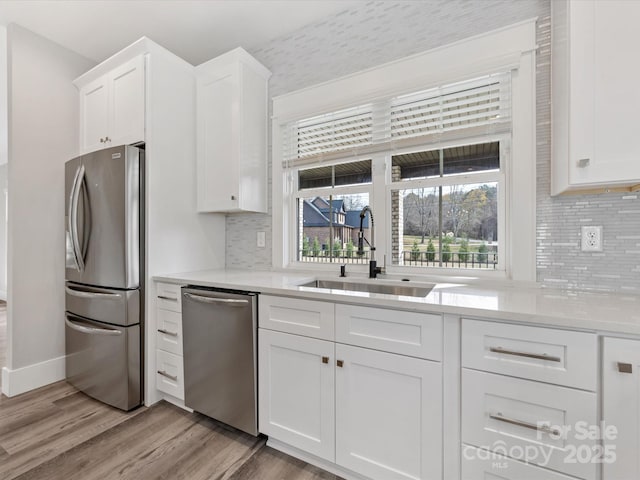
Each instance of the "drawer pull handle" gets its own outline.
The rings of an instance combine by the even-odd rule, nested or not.
[[[590,164],[590,158],[582,158],[577,161],[577,164],[578,168],[585,168],[589,166]]]
[[[337,360],[337,367],[341,367],[342,369],[343,365],[343,360]]]
[[[325,356],[323,356],[322,359],[322,363],[324,364],[328,364],[329,360],[329,357]]]
[[[501,347],[490,347],[490,352],[523,357],[550,361],[557,362],[561,362],[561,358],[556,356],[550,356],[546,354],[539,354],[523,352],[513,351],[505,349]]]
[[[157,298],[164,300],[177,302],[179,300],[175,297],[171,297],[160,295],[158,295]]]
[[[178,337],[178,333],[177,332],[173,332],[162,329],[158,329],[157,331],[163,334],[175,337]]]
[[[540,425],[504,417],[501,413],[498,413],[494,415],[489,415],[489,418],[506,423],[513,425],[530,429],[558,436],[561,434],[557,429],[553,429],[546,425]]]
[[[632,364],[628,363],[617,362],[618,371],[621,373],[629,373],[629,374],[633,373],[633,371]]]
[[[160,370],[158,370],[157,373],[173,381],[177,381],[178,379],[178,377],[169,374],[164,371]]]

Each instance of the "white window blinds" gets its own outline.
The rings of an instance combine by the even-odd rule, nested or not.
[[[358,155],[415,144],[425,144],[484,134],[501,133],[509,130],[511,125],[511,73],[507,72],[441,86],[409,94],[377,101],[373,103],[292,122],[284,126],[283,150],[285,166],[303,165],[353,155]]]

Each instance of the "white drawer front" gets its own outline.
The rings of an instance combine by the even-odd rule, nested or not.
[[[342,343],[365,347],[422,358],[439,361],[442,359],[443,320],[440,315],[382,309],[338,304],[336,308],[336,341]]]
[[[184,385],[183,362],[183,358],[179,356],[160,350],[156,350],[156,388],[177,398],[184,400]]]
[[[588,480],[595,479],[597,463],[571,461],[574,448],[588,449],[596,457],[596,443],[592,440],[575,437],[581,433],[578,429],[597,425],[597,395],[593,393],[472,370],[462,369],[462,442],[489,450],[504,448],[511,456]],[[571,428],[564,436],[561,431]]]
[[[334,340],[334,303],[261,295],[259,299],[259,327],[326,340]]]
[[[574,480],[576,478],[528,464],[486,451],[479,450],[474,447],[468,446],[463,446],[462,451],[461,480]]]
[[[157,307],[160,308],[177,312],[181,312],[181,286],[176,284],[160,283],[156,283],[156,287]]]
[[[183,355],[183,346],[182,323],[181,313],[162,309],[157,309],[157,348],[177,355]]]
[[[586,333],[492,322],[462,319],[462,366],[470,368],[594,391],[597,387],[598,359],[597,335]]]

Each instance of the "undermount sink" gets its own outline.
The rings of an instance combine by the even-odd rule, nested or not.
[[[316,288],[362,292],[402,296],[423,297],[428,295],[435,285],[430,284],[410,285],[397,285],[385,283],[376,283],[352,282],[333,280],[315,280],[298,286]]]

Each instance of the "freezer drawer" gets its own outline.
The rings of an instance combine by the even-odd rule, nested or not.
[[[92,321],[67,312],[65,320],[66,358],[66,378],[69,383],[94,398],[122,410],[130,410],[141,404],[140,346],[140,326],[116,327],[99,322]]]
[[[65,290],[65,310],[79,316],[114,325],[126,326],[140,323],[140,290],[116,290],[98,287],[93,287],[67,282]]]

